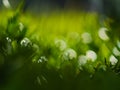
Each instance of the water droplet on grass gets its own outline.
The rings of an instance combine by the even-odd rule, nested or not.
[[[63,40],[55,40],[55,43],[56,47],[60,49],[60,51],[61,51],[65,50],[67,46],[65,41]]]
[[[42,63],[43,62],[41,58],[40,60],[39,58],[38,63]]]
[[[12,43],[11,45],[12,41],[9,37],[6,37],[7,42],[6,45],[6,52],[7,54],[11,54],[12,52]]]
[[[63,54],[63,59],[67,60],[71,60],[76,58],[77,56],[77,55],[76,51],[70,48],[66,50],[65,50]]]
[[[24,28],[24,26],[20,21],[19,26],[20,31],[22,31]]]
[[[118,60],[115,56],[111,55],[109,59],[109,60],[111,64],[112,65],[116,65],[118,61]]]
[[[92,42],[92,37],[90,33],[86,32],[84,33],[83,33],[81,37],[82,37],[83,43],[88,44]]]
[[[8,37],[6,37],[6,40],[10,43],[13,41]]]
[[[41,56],[39,60],[38,59],[38,63],[46,62],[47,60],[48,59],[44,56]]]
[[[20,42],[21,46],[27,47],[32,45],[31,41],[27,38],[25,38]]]
[[[99,29],[98,34],[100,38],[101,39],[105,41],[108,41],[109,39],[108,34],[107,36],[106,31],[108,31],[108,29],[103,27]]]
[[[87,59],[93,61],[93,62],[97,59],[97,55],[94,51],[90,50],[89,49],[86,53],[86,55]]]
[[[80,55],[78,58],[78,62],[79,66],[84,65],[87,63],[87,57],[84,55]]]
[[[11,8],[11,6],[9,2],[9,0],[2,0],[3,5],[7,8]]]
[[[118,47],[114,47],[113,50],[113,54],[116,56],[120,56],[120,51],[116,48]]]
[[[118,48],[120,48],[120,41],[118,39],[117,44]]]

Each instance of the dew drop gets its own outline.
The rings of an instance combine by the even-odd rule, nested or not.
[[[118,61],[118,60],[115,56],[111,55],[109,59],[109,60],[111,64],[112,65],[116,65]]]
[[[55,43],[56,47],[60,49],[60,51],[61,51],[65,50],[67,46],[65,41],[63,40],[55,40]]]
[[[9,2],[9,0],[2,0],[3,5],[7,8],[11,8],[11,6]]]
[[[20,42],[21,46],[27,47],[32,45],[31,41],[27,38],[25,38]]]
[[[118,39],[117,44],[118,48],[120,48],[120,41]]]
[[[6,37],[6,40],[10,43],[13,41],[8,37]]]
[[[77,55],[76,51],[70,48],[66,50],[65,50],[63,55],[63,59],[67,60],[71,60],[76,58],[77,56]]]
[[[118,47],[114,47],[113,50],[113,54],[117,56],[120,56],[120,51],[116,48]]]
[[[12,44],[12,40],[8,37],[6,37],[7,42],[6,47],[6,52],[7,54],[11,54],[12,53],[12,49],[13,49],[11,42]]]
[[[88,44],[92,42],[92,37],[90,33],[86,32],[84,33],[83,33],[81,37],[82,37],[83,43]]]
[[[45,56],[41,56],[39,60],[38,59],[38,63],[47,62],[47,58]]]
[[[84,65],[87,63],[87,57],[84,55],[80,55],[78,58],[78,62],[79,66]]]
[[[97,55],[94,51],[90,50],[89,49],[86,53],[86,55],[87,59],[93,61],[93,62],[97,59]]]
[[[24,28],[24,26],[20,21],[19,26],[20,31],[22,31]]]
[[[41,58],[40,60],[39,58],[38,63],[42,63],[43,62]]]
[[[100,38],[101,39],[105,41],[108,41],[109,39],[108,34],[107,36],[106,31],[108,31],[108,29],[104,27],[103,27],[99,29],[98,34]]]

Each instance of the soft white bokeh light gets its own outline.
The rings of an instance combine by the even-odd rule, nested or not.
[[[111,55],[109,59],[109,60],[111,64],[112,65],[116,65],[118,61],[118,60],[115,56]]]
[[[85,65],[87,62],[87,57],[84,55],[80,55],[78,58],[78,63],[81,67],[81,65]]]
[[[98,34],[100,38],[101,39],[106,41],[110,39],[109,38],[107,34],[106,35],[106,31],[108,31],[108,29],[104,27],[103,27],[99,29]]]
[[[63,40],[57,40],[59,39],[55,40],[55,43],[56,47],[60,49],[60,51],[61,51],[65,50],[67,46],[65,41]]]
[[[6,39],[9,43],[13,41],[8,37],[6,37]]]
[[[118,48],[120,48],[120,41],[118,39],[117,44]]]
[[[97,55],[94,51],[90,50],[89,49],[86,53],[86,56],[88,60],[95,61],[97,59]]]
[[[19,26],[20,31],[22,31],[24,28],[24,26],[20,21]]]
[[[30,40],[28,38],[24,38],[20,43],[22,46],[27,47],[27,46],[32,44]]]
[[[117,56],[120,56],[120,51],[116,48],[118,47],[114,47],[113,50],[113,54]]]
[[[76,58],[77,56],[77,55],[76,51],[70,48],[66,50],[65,49],[63,56],[64,59],[67,60],[71,60]]]
[[[83,33],[81,37],[83,42],[83,43],[88,44],[92,42],[92,37],[90,33],[86,32],[84,33]]]
[[[2,0],[3,5],[7,8],[11,8],[11,6],[9,2],[9,0]]]

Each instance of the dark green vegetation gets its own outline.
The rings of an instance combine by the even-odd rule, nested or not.
[[[0,90],[89,90],[120,90],[120,73],[119,75],[120,67],[120,61],[119,63],[120,55],[120,44],[118,30],[113,28],[109,26],[110,19],[108,19],[104,22],[104,27],[101,27],[101,24],[99,22],[99,18],[97,14],[93,13],[89,14],[90,13],[80,13],[71,11],[65,12],[64,11],[58,12],[53,12],[49,15],[45,14],[41,14],[40,17],[29,16],[29,15],[18,12],[9,11],[7,12],[1,12],[0,17]]]

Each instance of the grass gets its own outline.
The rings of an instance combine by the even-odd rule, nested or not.
[[[11,11],[4,12],[6,11],[1,11],[0,18],[0,72],[1,70],[0,79],[1,77],[0,86],[0,90],[40,90],[38,89],[46,90],[74,90],[72,89],[79,90],[81,89],[86,90],[90,89],[91,90],[107,90],[105,89],[114,90],[119,90],[119,84],[120,80],[119,75],[119,49],[120,51],[119,42],[119,38],[113,34],[115,33],[105,20],[104,23],[104,27],[100,24],[99,19],[99,15],[95,13],[90,13],[70,11],[51,12],[50,14],[43,13],[37,16],[21,13],[17,14]],[[102,30],[107,32],[106,30],[108,28],[108,33],[103,32],[101,37],[98,32]],[[109,36],[106,40],[105,35]],[[116,47],[116,49],[113,48]]]

